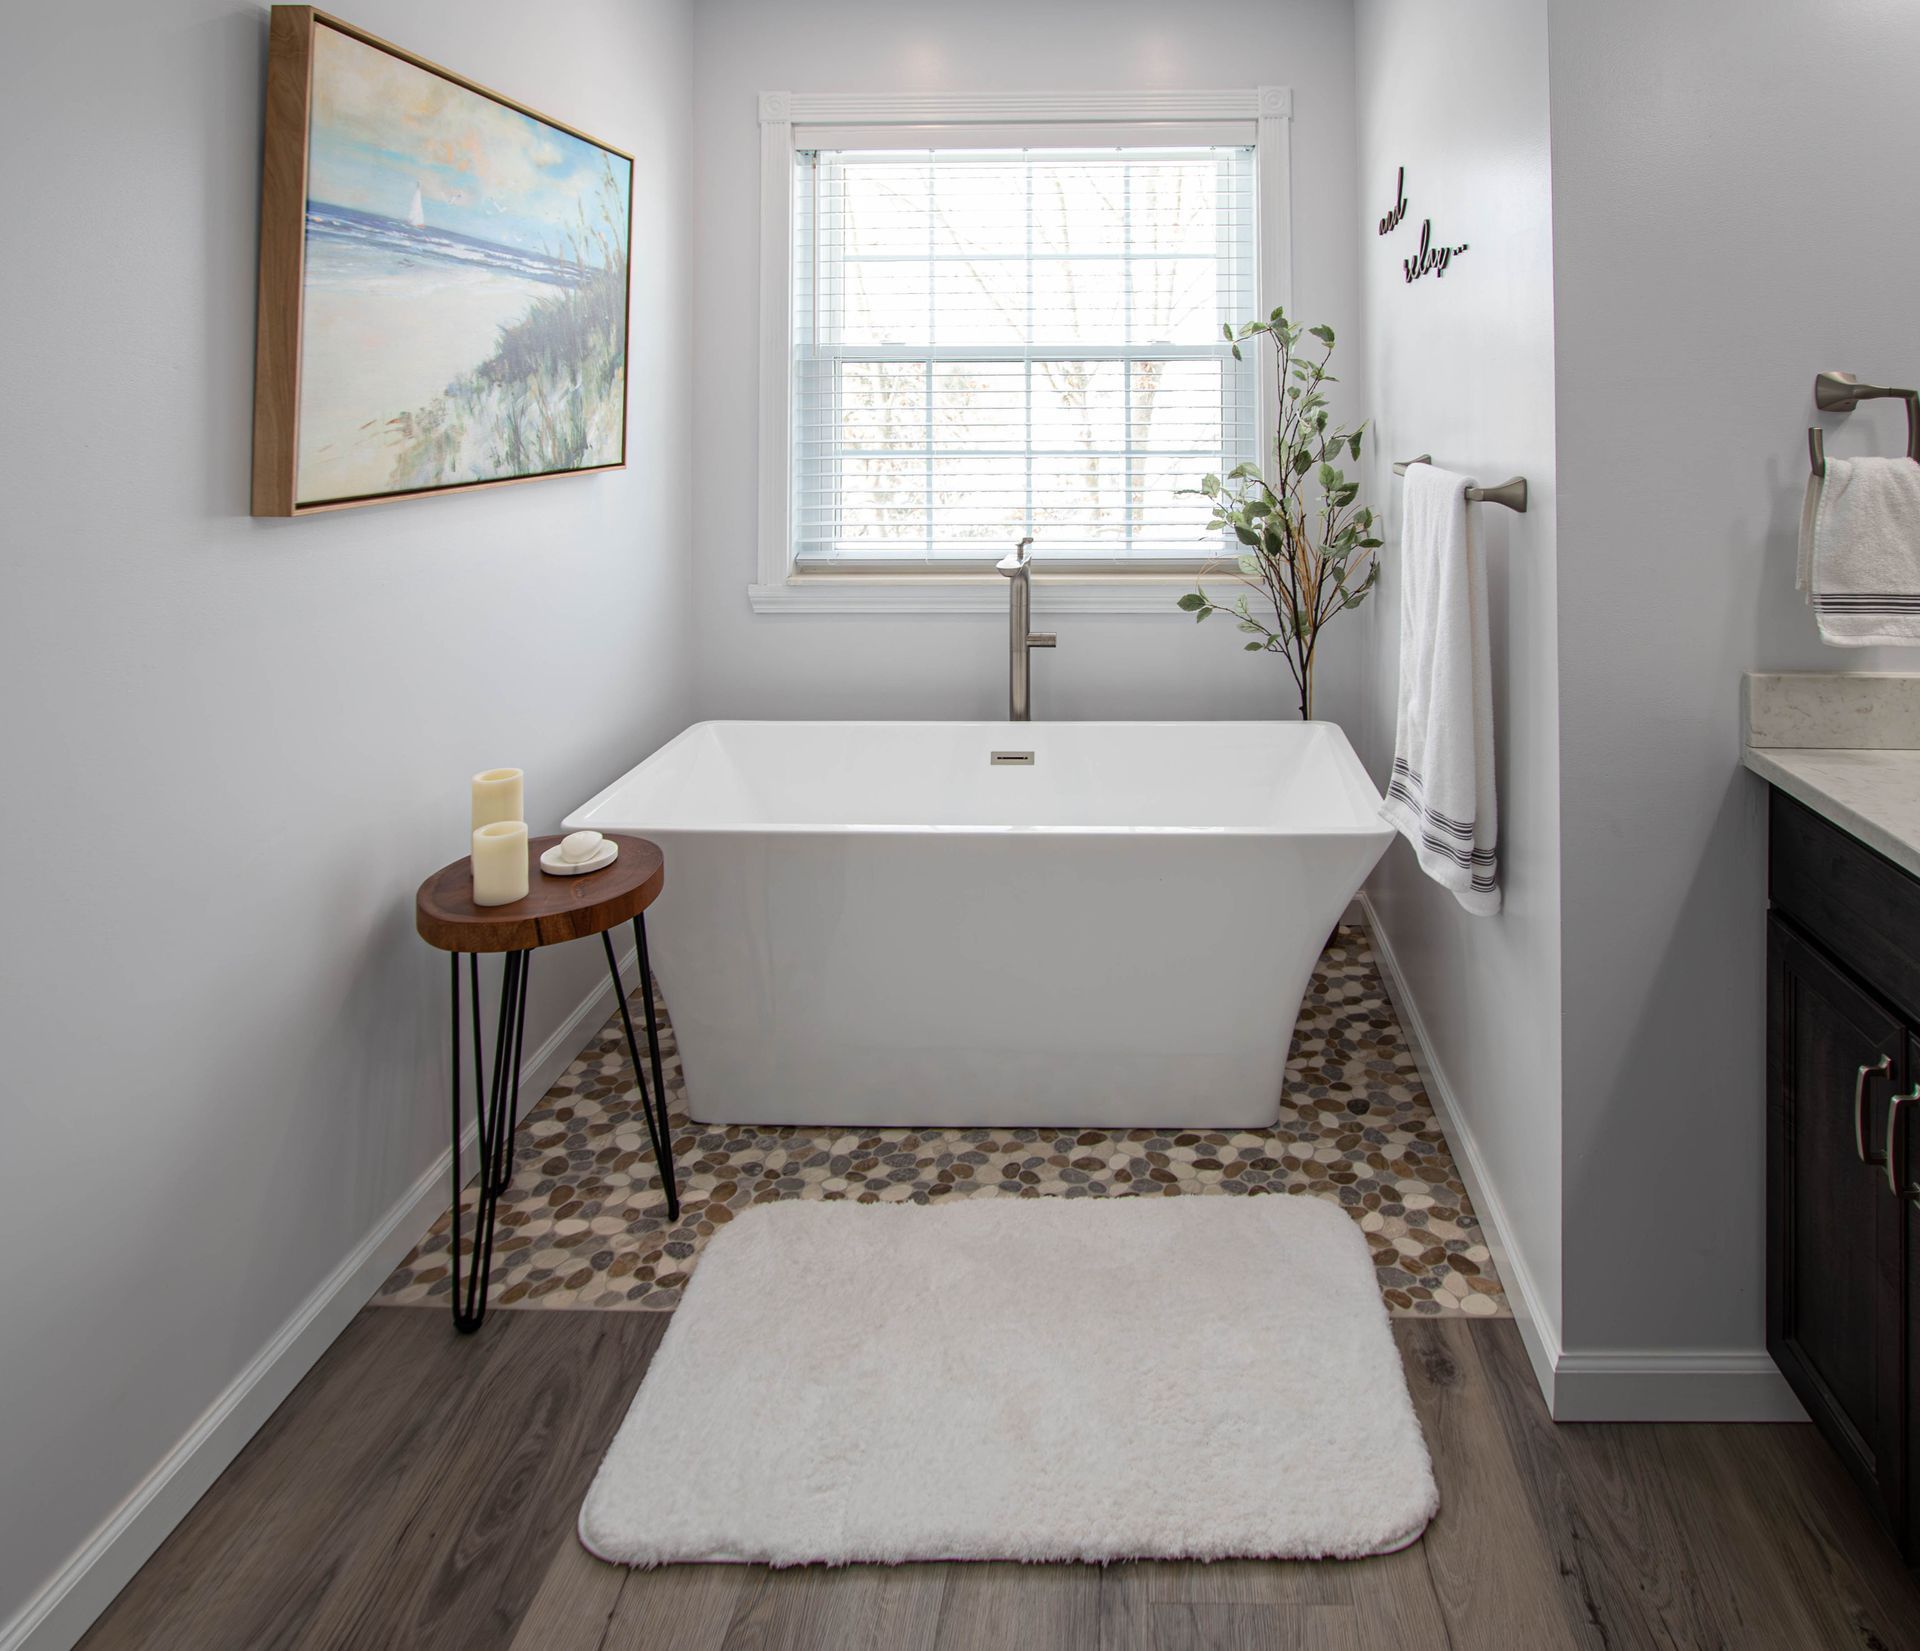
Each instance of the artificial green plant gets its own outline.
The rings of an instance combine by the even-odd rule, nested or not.
[[[1247,589],[1227,603],[1208,596],[1204,582],[1177,602],[1200,622],[1221,611],[1237,619],[1239,630],[1252,636],[1245,650],[1281,654],[1297,685],[1302,720],[1312,717],[1314,670],[1321,631],[1333,615],[1360,605],[1377,581],[1375,515],[1357,502],[1360,482],[1348,479],[1338,460],[1359,461],[1365,423],[1349,430],[1331,424],[1325,387],[1338,381],[1328,370],[1336,338],[1326,325],[1304,328],[1276,308],[1267,319],[1222,327],[1235,359],[1243,359],[1243,344],[1262,339],[1273,350],[1279,409],[1268,475],[1253,461],[1238,465],[1224,477],[1208,473],[1197,490],[1213,504],[1209,532],[1231,530],[1243,549],[1237,561],[1237,581]],[[1317,360],[1300,348],[1309,336],[1322,347]]]

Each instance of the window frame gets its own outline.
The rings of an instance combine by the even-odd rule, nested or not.
[[[794,562],[792,408],[794,389],[793,260],[795,156],[804,147],[905,148],[953,138],[955,129],[967,129],[978,146],[1031,144],[1037,128],[1071,145],[1086,127],[1131,127],[1130,140],[1151,128],[1225,123],[1249,134],[1255,153],[1257,314],[1291,302],[1290,176],[1291,88],[1265,87],[1218,91],[1005,95],[975,97],[760,93],[761,182],[758,577],[748,590],[753,609],[762,612],[993,612],[1005,609],[1004,582],[994,573],[933,568],[801,568]],[[1081,564],[1075,571],[1049,574],[1042,561],[1034,592],[1035,608],[1050,612],[1176,612],[1167,592],[1193,578],[1194,565],[1130,570],[1108,563]],[[1261,439],[1273,423],[1275,387],[1261,374],[1257,407]]]

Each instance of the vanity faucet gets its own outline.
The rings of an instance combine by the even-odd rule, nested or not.
[[[1030,721],[1030,650],[1034,648],[1054,648],[1057,640],[1054,634],[1031,632],[1031,536],[1021,540],[1012,553],[997,564],[997,570],[1010,579],[1010,642],[1009,719],[1013,721]]]

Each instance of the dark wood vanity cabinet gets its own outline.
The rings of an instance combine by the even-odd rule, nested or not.
[[[1920,1242],[1920,1204],[1911,1193],[1920,1170],[1920,881],[1777,789],[1770,804],[1767,1099],[1768,1349],[1808,1411],[1866,1491],[1880,1519],[1910,1562],[1920,1556]],[[1891,1115],[1901,1113],[1893,1178],[1886,1161]]]

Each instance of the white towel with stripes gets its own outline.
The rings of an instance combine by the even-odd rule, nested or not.
[[[1920,644],[1920,466],[1905,457],[1827,458],[1825,478],[1815,475],[1810,481],[1803,509],[1796,583],[1814,609],[1822,641],[1832,647]]]
[[[1395,753],[1383,815],[1411,843],[1422,869],[1476,915],[1494,915],[1502,907],[1496,860],[1497,823],[1486,579],[1475,514],[1464,497],[1471,478],[1419,463],[1406,471],[1400,562],[1400,675]]]

